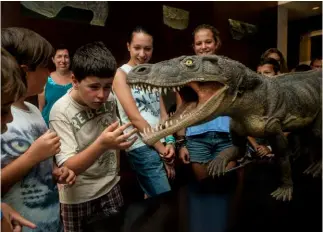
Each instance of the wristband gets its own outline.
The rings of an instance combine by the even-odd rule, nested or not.
[[[175,142],[175,137],[171,135],[170,135],[166,137],[165,140],[166,144],[175,144],[176,140]]]

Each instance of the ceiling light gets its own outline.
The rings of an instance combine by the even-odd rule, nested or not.
[[[313,7],[312,10],[318,10],[319,9],[318,5],[317,7]]]

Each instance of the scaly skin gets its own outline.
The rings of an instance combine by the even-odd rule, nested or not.
[[[222,56],[211,55],[209,56],[184,56],[154,64],[137,65],[128,75],[127,81],[129,85],[137,85],[148,91],[166,92],[167,88],[178,91],[182,97],[184,104],[175,114],[156,128],[148,128],[143,136],[144,143],[152,145],[161,138],[174,133],[181,129],[208,121],[220,116],[231,116],[230,129],[234,145],[231,151],[223,151],[215,160],[211,161],[208,168],[210,175],[220,174],[224,172],[224,167],[228,162],[244,155],[244,150],[247,136],[258,137],[267,137],[274,153],[278,159],[282,172],[282,185],[271,195],[277,199],[289,201],[292,197],[293,185],[289,158],[292,154],[283,132],[287,131],[295,133],[300,130],[309,132],[312,137],[321,137],[321,97],[322,73],[318,71],[312,71],[297,73],[291,73],[278,76],[274,79],[267,78],[252,71],[240,63]],[[321,167],[315,165],[306,171],[316,175]]]

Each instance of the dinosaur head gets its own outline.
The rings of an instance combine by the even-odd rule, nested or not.
[[[241,82],[240,76],[245,70],[245,66],[237,62],[224,57],[213,55],[208,56],[183,56],[154,64],[144,64],[134,67],[128,74],[127,81],[130,86],[135,86],[149,92],[159,91],[161,93],[169,91],[174,91],[179,93],[183,101],[182,106],[167,120],[155,128],[149,128],[144,132],[143,139],[148,145],[152,145],[161,138],[180,130],[180,129],[211,120],[216,117],[222,115],[234,99],[230,93]]]

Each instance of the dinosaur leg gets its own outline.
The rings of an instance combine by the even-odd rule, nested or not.
[[[207,167],[207,170],[210,176],[214,177],[215,175],[220,176],[221,174],[224,175],[225,173],[225,169],[229,162],[237,159],[245,154],[246,144],[246,137],[244,136],[240,136],[232,130],[231,129],[231,133],[233,146],[225,149],[218,154],[214,160],[210,161]]]
[[[272,147],[275,155],[277,155],[279,159],[279,163],[281,170],[281,178],[282,184],[278,189],[274,191],[271,195],[278,200],[289,201],[292,199],[293,188],[293,184],[291,172],[291,167],[289,159],[291,152],[288,147],[288,144],[287,139],[282,132],[278,134],[270,136],[269,139],[270,144]]]

